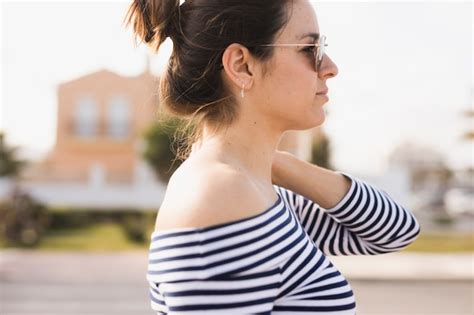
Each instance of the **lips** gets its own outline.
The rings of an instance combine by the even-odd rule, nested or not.
[[[329,99],[330,98],[326,95],[328,94],[317,94],[317,96],[319,96],[321,98],[326,100],[326,103]]]
[[[329,98],[327,94],[328,93],[328,89],[327,88],[323,90],[322,90],[315,94],[320,97],[320,98],[325,100],[325,102],[326,104],[329,100]]]

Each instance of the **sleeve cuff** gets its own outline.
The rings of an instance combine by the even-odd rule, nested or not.
[[[335,172],[341,174],[347,178],[351,181],[351,185],[348,191],[344,197],[334,206],[325,210],[329,213],[338,212],[340,209],[348,207],[344,204],[346,204],[353,194],[354,189],[355,191],[356,184],[355,180],[352,176],[347,173],[339,171]]]

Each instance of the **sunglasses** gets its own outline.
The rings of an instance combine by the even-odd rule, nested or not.
[[[312,51],[314,56],[314,62],[315,72],[319,72],[322,61],[325,54],[325,47],[328,46],[326,42],[326,37],[325,35],[321,35],[318,39],[317,43],[309,44],[269,44],[260,45],[258,46],[263,46],[286,47],[313,47]],[[219,66],[219,70],[223,69],[224,68],[222,64]]]
[[[292,47],[296,46],[303,47],[307,46],[308,47],[313,47],[312,51],[313,51],[315,63],[314,65],[316,73],[317,72],[319,72],[320,68],[325,52],[325,47],[328,46],[326,42],[326,37],[325,35],[321,35],[318,39],[318,43],[308,44],[273,44],[259,45],[262,46]]]

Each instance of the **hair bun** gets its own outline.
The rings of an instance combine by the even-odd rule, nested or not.
[[[180,7],[180,0],[134,0],[128,10],[125,18],[126,26],[131,24],[133,27],[135,38],[136,38],[157,50],[165,39],[168,37],[174,37],[174,32],[177,28],[179,23]]]
[[[164,38],[165,38],[169,37],[174,38],[177,33],[179,29],[180,18],[181,12],[181,6],[179,5],[179,1],[176,2],[178,2],[176,7],[171,11],[167,21],[164,26],[163,29],[163,34]]]

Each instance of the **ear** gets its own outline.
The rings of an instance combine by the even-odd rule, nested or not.
[[[233,43],[227,47],[223,54],[222,61],[225,73],[229,79],[231,83],[235,84],[240,90],[243,84],[245,85],[245,89],[249,89],[253,84],[255,77],[256,70],[257,64],[255,60],[247,48],[241,44]]]

